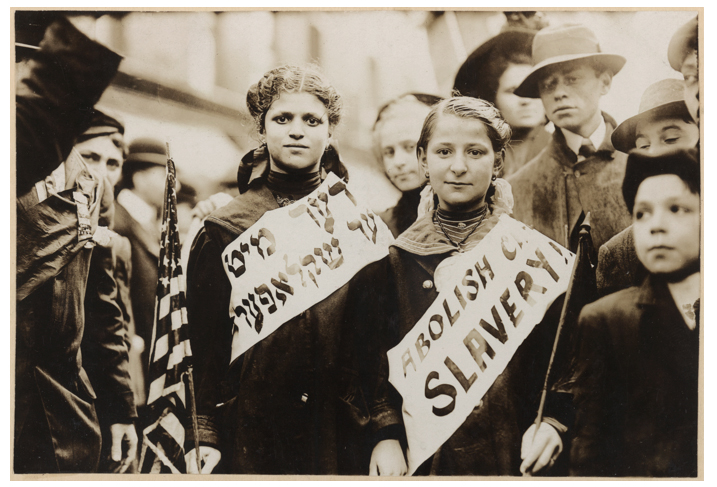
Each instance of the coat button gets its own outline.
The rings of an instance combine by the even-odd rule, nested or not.
[[[579,170],[575,170],[574,172],[574,176],[577,178],[578,178],[582,175],[581,174]]]
[[[423,282],[423,288],[428,290],[433,288],[433,283],[431,280],[427,280]]]

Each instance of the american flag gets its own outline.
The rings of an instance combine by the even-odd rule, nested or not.
[[[147,403],[147,411],[139,469],[143,473],[186,473],[184,444],[185,438],[185,425],[192,427],[191,407],[193,407],[192,388],[188,391],[183,377],[191,374],[191,352],[187,322],[185,283],[181,265],[180,245],[177,221],[174,161],[168,156],[164,206],[162,224],[161,246],[159,260],[159,277],[156,294],[154,325],[148,377],[149,389]]]

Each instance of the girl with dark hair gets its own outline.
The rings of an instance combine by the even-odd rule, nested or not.
[[[531,55],[532,42],[535,32],[530,30],[520,30],[516,29],[503,32],[487,41],[473,52],[461,66],[455,78],[454,89],[464,96],[479,98],[494,104],[513,131],[511,143],[507,145],[502,175],[507,176],[515,172],[540,152],[550,139],[550,133],[545,130],[546,120],[541,100],[519,97],[513,93],[530,71],[532,66]]]
[[[415,155],[416,145],[423,122],[431,107],[443,99],[434,95],[415,93],[409,93],[389,101],[380,109],[373,128],[374,152],[377,158],[382,164],[386,175],[391,182],[402,194],[396,206],[388,209],[379,215],[396,237],[416,221],[421,188],[425,181],[422,177]]]
[[[342,114],[342,100],[334,88],[316,68],[286,65],[267,72],[247,93],[247,105],[257,127],[262,145],[243,158],[237,175],[241,195],[208,216],[194,241],[188,264],[188,315],[195,370],[202,473],[219,472],[249,474],[292,474],[296,475],[367,474],[369,446],[365,432],[369,421],[370,393],[361,387],[361,362],[356,355],[371,341],[364,335],[370,328],[356,329],[343,319],[352,283],[340,287],[328,297],[293,318],[234,359],[233,346],[239,335],[229,314],[232,287],[223,267],[222,254],[225,248],[253,226],[265,213],[291,204],[317,189],[329,170],[345,177],[346,171],[329,143]],[[187,471],[197,473],[193,439],[188,440]]]

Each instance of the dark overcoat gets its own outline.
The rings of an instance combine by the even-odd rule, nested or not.
[[[416,472],[436,475],[519,475],[522,436],[535,419],[541,391],[557,325],[557,318],[562,300],[558,300],[551,308],[542,323],[538,325],[518,350],[509,364],[465,421],[432,458],[426,461]],[[371,310],[366,319],[382,320],[384,348],[377,388],[390,398],[393,411],[384,411],[382,428],[394,428],[391,436],[398,435],[394,425],[402,427],[400,394],[388,383],[388,365],[385,352],[397,345],[414,326],[438,296],[433,275],[437,267],[455,248],[443,235],[435,231],[431,211],[404,232],[391,249],[388,258],[367,267],[359,276],[371,272],[372,292],[364,294],[371,300],[362,307]],[[570,423],[570,406],[566,398],[550,395],[546,416],[550,416],[563,424]],[[491,213],[474,234],[486,235],[497,224],[499,212]],[[405,439],[399,434],[396,439]]]
[[[634,286],[639,286],[647,276],[648,272],[639,260],[635,248],[634,236],[631,225],[613,237],[599,248],[596,275],[597,288],[600,295],[606,295]]]
[[[188,265],[188,313],[196,376],[200,443],[218,448],[222,453],[222,463],[214,472],[250,474],[298,474],[303,475],[368,474],[370,447],[368,426],[370,421],[369,411],[376,403],[363,383],[365,375],[362,368],[371,366],[368,361],[358,359],[377,356],[365,350],[377,341],[368,339],[371,326],[361,326],[349,317],[358,315],[358,311],[349,311],[349,297],[356,294],[349,282],[327,298],[292,319],[230,363],[233,323],[229,315],[231,287],[222,264],[222,253],[226,246],[248,229],[266,212],[279,208],[274,196],[265,185],[263,176],[250,181],[246,191],[208,217],[193,244]],[[253,172],[261,175],[264,169],[260,167]]]
[[[160,245],[160,237],[159,230],[155,233],[150,232],[134,219],[122,205],[116,202],[115,207],[114,231],[128,239],[131,245],[131,272],[129,284],[129,293],[131,302],[135,333],[144,340],[144,349],[141,355],[141,360],[144,378],[146,382],[154,319],[155,302],[158,279],[158,265]]]
[[[513,212],[514,218],[530,226],[573,251],[577,249],[577,238],[582,214],[591,213],[591,233],[595,249],[599,247],[613,236],[631,224],[631,218],[622,197],[621,190],[627,156],[613,148],[610,138],[616,124],[612,118],[603,113],[607,129],[605,139],[596,152],[581,162],[577,162],[577,156],[567,145],[561,130],[556,129],[548,146],[536,157],[516,173],[506,179],[512,185],[513,194],[517,195]]]
[[[578,330],[577,369],[572,388],[576,409],[570,470],[572,475],[603,476],[691,477],[697,476],[697,450],[699,351],[699,322],[695,331],[688,328],[665,283],[649,276],[640,287],[631,287],[605,297],[585,307],[580,316]]]
[[[93,247],[78,239],[77,205],[73,191],[83,192],[90,202],[90,229],[93,233],[99,221],[104,187],[87,169],[80,157],[65,162],[66,187],[44,197],[34,183],[41,182],[69,156],[75,137],[86,129],[92,115],[91,109],[115,73],[121,58],[83,35],[65,19],[58,19],[47,29],[39,50],[27,64],[21,67],[17,97],[17,281],[16,314],[14,469],[16,473],[91,472],[97,468],[100,456],[100,432],[95,406],[96,395],[85,371],[80,346],[85,334],[91,335],[105,365],[108,389],[116,393],[110,401],[121,409],[113,417],[128,423],[135,414],[133,404],[118,404],[124,393],[122,383],[126,373],[126,348],[121,320],[104,319],[85,326],[85,301],[88,279],[102,281],[102,286],[93,289],[92,295],[103,302],[94,308],[110,318],[117,309],[110,299],[115,288],[113,278],[102,265],[90,265]],[[86,361],[89,367],[91,352]]]

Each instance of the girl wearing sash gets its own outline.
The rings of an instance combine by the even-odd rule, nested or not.
[[[241,195],[209,216],[193,244],[188,265],[188,311],[194,360],[202,473],[281,474],[307,475],[328,474],[367,474],[369,445],[364,442],[369,416],[368,394],[361,389],[357,350],[369,342],[364,330],[348,326],[343,318],[352,283],[340,287],[327,298],[299,314],[232,361],[233,320],[229,315],[231,287],[222,263],[222,251],[267,212],[293,203],[317,189],[328,170],[347,178],[346,171],[330,143],[342,111],[341,97],[322,75],[312,68],[284,66],[269,71],[247,93],[247,106],[257,126],[262,145],[243,158],[237,175]],[[191,437],[186,442],[188,472],[196,472],[194,441]]]
[[[494,106],[482,100],[468,97],[457,97],[442,101],[433,108],[425,120],[417,148],[420,165],[434,192],[427,211],[395,241],[387,258],[366,268],[359,276],[374,284],[366,317],[368,323],[375,320],[383,322],[385,345],[377,390],[386,390],[391,396],[391,408],[379,412],[383,427],[376,436],[403,440],[412,432],[403,430],[400,395],[388,382],[388,365],[385,352],[397,345],[419,320],[444,288],[464,269],[454,265],[454,257],[475,247],[497,223],[501,214],[510,214],[513,200],[509,184],[495,176],[500,173],[511,129]],[[453,475],[519,475],[523,472],[536,472],[546,465],[552,465],[562,447],[558,432],[565,430],[566,419],[556,420],[556,410],[550,402],[537,436],[531,429],[523,444],[522,436],[535,420],[541,388],[557,326],[559,307],[554,305],[517,351],[504,372],[500,375],[465,421],[431,458],[418,467],[417,474]]]

